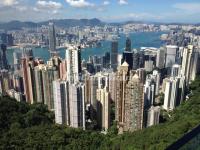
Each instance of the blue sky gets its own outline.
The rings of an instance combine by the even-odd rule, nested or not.
[[[130,20],[141,21],[171,22],[178,22],[193,23],[200,22],[200,0],[0,0],[0,22],[5,21],[15,20],[28,21],[42,21],[50,19],[82,18],[98,18],[104,21],[109,22],[117,22]]]

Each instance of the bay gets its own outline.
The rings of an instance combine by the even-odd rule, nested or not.
[[[163,44],[164,43],[160,40],[160,36],[165,32],[139,32],[135,33],[130,33],[129,36],[131,40],[132,44],[132,48],[138,49],[141,47],[154,47],[158,48],[162,46]],[[83,59],[87,60],[90,55],[95,55],[100,56],[105,54],[105,52],[110,52],[111,46],[111,41],[103,41],[102,43],[102,47],[98,48],[88,48],[82,49],[81,56],[82,54],[82,59]],[[33,54],[35,58],[41,58],[46,62],[48,59],[49,61],[50,55],[48,49],[49,48],[34,48],[33,50]],[[124,50],[126,38],[126,35],[122,34],[121,34],[119,39],[118,40],[119,45],[118,48],[119,53],[122,53]],[[7,52],[7,57],[9,64],[13,64],[13,52],[16,51],[21,51],[18,49],[8,49]],[[64,59],[65,57],[65,53],[66,49],[59,49],[59,53],[60,57]]]

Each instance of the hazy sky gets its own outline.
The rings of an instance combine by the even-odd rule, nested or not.
[[[182,22],[193,23],[200,22],[200,0],[0,0],[0,22],[10,21],[11,20],[34,21],[41,21],[51,19],[82,18],[98,18],[104,21],[111,22],[116,22],[129,20],[146,21],[169,22]]]

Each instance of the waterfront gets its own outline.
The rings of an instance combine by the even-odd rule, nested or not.
[[[141,47],[154,47],[158,48],[163,45],[163,43],[160,39],[160,36],[165,32],[139,32],[135,33],[131,33],[129,36],[131,40],[132,44],[132,48],[134,48],[138,49]],[[98,48],[88,48],[82,49],[82,59],[86,59],[87,60],[90,55],[102,55],[106,52],[110,51],[110,47],[111,43],[110,41],[103,41],[102,43],[102,47]],[[34,57],[38,57],[43,59],[45,62],[51,57],[47,48],[35,48],[34,47],[33,52]],[[119,40],[118,38],[119,47],[118,45],[119,53],[123,53],[121,52],[124,51],[126,36],[123,34],[121,34]],[[9,49],[7,52],[7,57],[10,64],[14,63],[13,62],[13,52],[16,51],[21,51],[18,49]],[[65,49],[60,49],[59,52],[59,54],[61,58],[65,58]]]

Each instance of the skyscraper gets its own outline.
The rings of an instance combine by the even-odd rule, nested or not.
[[[125,105],[124,107],[125,99],[125,95],[126,85],[128,81],[127,80],[128,74],[129,76],[128,67],[129,67],[127,63],[125,61],[119,68],[117,72],[116,73],[116,81],[115,85],[116,91],[116,95],[115,99],[116,97],[115,105],[116,109],[115,110],[115,118],[118,123],[119,127],[122,127],[122,131],[123,130],[124,114]]]
[[[135,74],[130,80],[126,86],[125,98],[124,107],[124,116],[123,127],[123,131],[135,131],[143,128],[143,117],[144,107],[143,90],[143,83],[142,85],[137,74]]]
[[[42,73],[42,69],[44,65],[42,64],[37,66],[34,68],[35,81],[34,81],[36,85],[36,101],[39,103],[44,103],[44,95],[43,80]]]
[[[125,60],[129,65],[129,70],[133,69],[133,52],[128,51],[124,51],[122,55],[122,62],[121,60],[122,64]]]
[[[22,68],[21,66],[23,77],[24,89],[24,93],[26,98],[26,102],[33,104],[34,103],[36,99],[36,95],[34,75],[34,69],[35,65],[34,61],[30,58],[26,57],[23,57],[21,61]]]
[[[190,75],[191,72],[190,72],[192,55],[194,50],[194,47],[192,45],[188,45],[188,47],[184,48],[183,52],[182,65],[182,72],[185,77],[186,82],[186,86],[187,86],[189,85]]]
[[[54,106],[53,91],[53,81],[59,78],[59,71],[57,67],[52,64],[53,63],[48,62],[48,64],[42,68],[42,80],[44,96],[44,104],[46,104],[47,105],[49,110],[54,110]]]
[[[85,128],[85,86],[83,84],[79,83],[77,84],[73,84],[69,85],[69,93],[70,109],[70,126],[75,128],[82,127],[84,130]]]
[[[133,53],[133,68],[132,66],[133,70],[137,70],[140,66],[139,65],[140,59],[140,55],[138,51],[136,50],[134,50]]]
[[[60,80],[57,80],[53,81],[53,92],[54,98],[55,114],[55,122],[58,124],[63,124],[70,125],[70,111],[69,94],[69,86],[68,82]]]
[[[177,64],[175,64],[172,66],[171,75],[172,77],[176,77],[180,75],[181,73],[181,66]]]
[[[106,87],[105,88],[101,88],[97,89],[97,103],[98,101],[97,106],[97,123],[100,128],[105,130],[106,132],[110,126],[110,95]]]
[[[160,68],[158,69],[163,69],[165,66],[165,49],[161,47],[161,48],[157,50],[157,54],[156,67]]]
[[[147,77],[144,87],[144,106],[146,109],[150,108],[150,106],[154,105],[155,99],[155,95],[156,85],[152,77],[151,76],[147,76]]]
[[[55,53],[56,49],[56,37],[54,24],[52,23],[53,22],[49,23],[49,50],[51,53]]]
[[[148,111],[148,112],[147,127],[159,124],[160,111],[160,107],[158,106],[152,106]]]
[[[113,40],[111,44],[111,67],[115,72],[117,70],[118,62],[118,41],[114,40]]]
[[[190,78],[189,76],[190,80],[190,81],[194,81],[196,77],[198,69],[197,66],[198,68],[199,58],[199,53],[197,48],[195,47],[191,57],[191,61],[190,74]]]
[[[126,44],[125,51],[127,51],[131,52],[131,40],[128,36],[126,39]]]
[[[79,79],[81,72],[81,52],[80,47],[70,47],[66,50],[66,54],[67,68],[67,80],[71,83],[69,84],[75,83],[79,81]]]
[[[7,46],[5,44],[1,44],[1,47],[0,58],[1,56],[0,61],[1,61],[0,63],[1,67],[0,65],[1,69],[8,69],[9,68],[6,54]]]
[[[178,47],[174,45],[168,45],[166,46],[166,50],[165,65],[166,68],[171,68],[173,64],[177,63],[176,62],[178,50]]]
[[[170,79],[166,80],[165,90],[164,103],[163,108],[167,110],[173,110],[177,105],[177,100],[181,99],[180,98],[179,96],[178,98],[179,86],[179,82],[180,82],[179,78],[175,78],[171,77]]]

